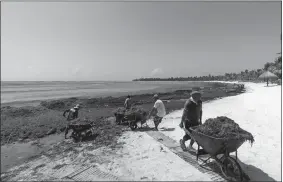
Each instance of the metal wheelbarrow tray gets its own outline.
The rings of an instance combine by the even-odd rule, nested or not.
[[[217,138],[210,136],[204,134],[196,131],[195,130],[198,126],[194,127],[191,127],[188,132],[188,130],[185,130],[198,145],[197,156],[197,160],[200,155],[205,155],[207,154],[211,156],[206,160],[205,160],[201,166],[203,166],[203,164],[207,164],[207,162],[210,158],[214,159],[220,168],[224,178],[230,181],[241,181],[245,180],[249,180],[249,178],[242,170],[237,160],[237,150],[245,141],[244,139],[240,139],[232,138],[231,139]],[[236,159],[232,158],[229,154],[234,152],[236,152]],[[199,148],[202,147],[202,150]],[[218,155],[221,154],[223,155]]]
[[[146,118],[145,116],[137,117],[135,117],[137,116],[133,114],[121,113],[115,113],[116,121],[116,122],[118,125],[123,124],[127,124],[131,129],[132,130],[138,129],[136,128],[138,127],[137,124],[139,122],[141,122],[141,128],[143,124],[146,123]]]
[[[92,123],[88,122],[80,121],[82,122],[76,122],[69,124],[68,128],[73,130],[73,131],[71,135],[72,138],[76,141],[82,141],[82,140],[85,136],[86,135],[86,131],[92,128],[93,127]]]

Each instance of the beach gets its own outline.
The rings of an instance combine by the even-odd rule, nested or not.
[[[30,97],[28,103],[22,102],[23,106],[15,106],[13,102],[11,103],[1,104],[1,144],[11,143],[21,140],[33,139],[41,138],[47,135],[48,131],[54,129],[58,133],[64,130],[68,122],[66,120],[62,115],[65,110],[73,107],[77,104],[80,104],[82,108],[80,110],[79,115],[81,119],[85,118],[89,118],[94,121],[103,118],[114,116],[113,111],[119,107],[123,107],[127,94],[125,93],[120,96],[116,96],[120,93],[116,93],[106,97],[88,97],[84,96],[63,98],[70,95],[64,95],[64,97],[59,99],[51,99],[47,97],[36,105],[30,107],[29,102],[33,102],[36,97]],[[178,82],[173,84],[169,82],[161,83],[150,82],[143,87],[145,83],[126,83],[129,85],[137,87],[137,86],[145,88],[145,90],[131,93],[132,101],[135,105],[142,107],[148,111],[152,108],[153,101],[152,98],[153,94],[158,93],[165,104],[168,113],[177,109],[181,109],[184,105],[185,100],[189,98],[191,90],[200,90],[204,92],[203,97],[203,101],[234,95],[241,93],[241,90],[234,89],[233,93],[226,90],[230,90],[236,85],[230,84],[195,82]],[[29,83],[29,86],[20,89],[35,89],[36,83]],[[159,88],[146,90],[149,84],[152,87],[157,87]],[[77,87],[70,83],[69,86],[71,85],[74,91]],[[80,84],[86,86],[84,82]],[[124,83],[118,87],[123,87]],[[109,84],[113,87],[112,83],[103,84]],[[53,89],[57,87],[53,85]],[[51,90],[49,94],[53,93]]]
[[[29,106],[25,105],[21,107],[5,106],[1,106],[1,142],[3,154],[2,152],[1,172],[3,172],[16,164],[19,164],[45,151],[57,142],[64,140],[63,132],[68,122],[62,115],[63,111],[74,106],[75,104],[80,103],[82,107],[79,113],[80,120],[86,118],[99,124],[99,128],[96,129],[99,135],[93,142],[95,142],[95,148],[104,147],[111,144],[116,145],[121,134],[129,128],[126,126],[117,125],[113,119],[114,114],[113,111],[119,107],[123,107],[126,95],[119,97],[86,98],[82,97],[61,99],[42,101],[37,106]],[[186,82],[172,84],[164,83],[168,89],[161,88],[163,92],[159,93],[161,98],[164,102],[168,114],[184,107],[184,101],[190,97],[189,93],[193,90],[202,90],[203,94],[203,100],[207,101],[224,97],[240,94],[243,90],[231,92],[225,92],[235,86],[230,84],[208,83],[197,82],[192,84]],[[137,95],[132,95],[132,102],[148,111],[152,108],[153,104],[152,96],[156,91],[149,91],[148,93]],[[56,130],[53,135],[46,134],[51,130]],[[153,82],[148,85],[157,85]],[[178,84],[178,88],[173,86]],[[42,141],[41,144],[36,142]],[[101,141],[98,145],[97,141]],[[107,118],[110,118],[109,123]],[[67,148],[70,145],[66,144]]]
[[[183,160],[173,153],[171,149],[167,146],[154,139],[149,132],[138,131],[134,132],[125,130],[118,140],[119,147],[114,148],[104,147],[88,150],[95,143],[82,143],[72,148],[75,150],[58,154],[52,159],[46,154],[40,155],[36,158],[26,163],[12,168],[0,177],[4,177],[13,174],[10,180],[33,179],[51,179],[51,176],[56,179],[65,179],[64,176],[82,168],[82,163],[87,166],[93,166],[106,174],[104,179],[96,177],[94,173],[90,175],[91,179],[113,180],[113,176],[121,180],[155,180],[153,181],[170,180],[209,181],[215,178],[209,173],[205,173],[201,172],[191,164]],[[251,181],[281,181],[281,137],[281,115],[280,108],[281,86],[264,87],[264,84],[245,83],[248,92],[242,94],[215,100],[204,103],[204,119],[219,116],[226,116],[235,120],[240,126],[253,134],[255,138],[255,142],[252,147],[247,141],[238,151],[238,155],[241,167],[246,174],[250,177]],[[180,129],[178,125],[180,121],[182,110],[177,110],[167,115],[159,126],[161,134],[170,138],[178,143],[184,132]],[[59,171],[65,171],[65,174],[54,169],[59,164],[64,164]],[[70,145],[71,141],[61,142],[54,145],[66,146],[66,142]],[[279,99],[264,99],[270,96],[278,98]],[[152,120],[148,120],[149,126],[153,126]],[[259,97],[263,99],[257,101]],[[95,159],[90,156],[96,156]],[[86,177],[82,179],[90,179]],[[243,108],[243,101],[245,104]]]
[[[141,1],[125,3],[121,1],[98,2],[38,3],[1,3],[1,47],[1,112],[1,181],[230,181],[282,181],[282,17],[281,2],[205,2],[155,2]]]

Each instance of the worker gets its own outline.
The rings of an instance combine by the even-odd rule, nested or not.
[[[124,105],[125,109],[130,109],[131,107],[131,97],[132,96],[128,95],[125,101]]]
[[[155,130],[159,131],[158,130],[158,126],[161,122],[163,118],[166,114],[165,106],[164,105],[162,101],[162,99],[161,101],[156,93],[153,97],[154,101],[155,102],[153,107],[148,116],[149,119],[153,114],[154,117],[153,122],[154,120]]]
[[[65,110],[63,114],[64,117],[66,117],[66,113],[68,113],[67,120],[68,121],[78,118],[78,113],[80,106],[78,103],[76,106],[70,109]]]
[[[198,126],[198,125],[202,124],[202,108],[201,93],[197,91],[195,91],[191,93],[191,97],[187,100],[184,106],[183,114],[181,120],[181,122],[179,126],[185,130],[190,131],[190,127]],[[187,141],[191,139],[190,144],[188,149],[193,151],[193,147],[192,147],[195,141],[187,134],[187,131],[184,136],[180,141],[181,148],[185,151],[187,150],[185,143]]]
[[[76,119],[78,118],[78,114],[80,107],[80,106],[78,103],[76,106],[70,109],[64,111],[63,116],[66,117],[66,113],[68,113],[67,120],[68,121],[72,121],[70,120]],[[67,135],[70,128],[69,129],[69,125],[70,123],[68,122],[66,127],[65,130],[65,139]]]

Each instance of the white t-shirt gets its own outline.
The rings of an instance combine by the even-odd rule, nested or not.
[[[166,113],[165,107],[162,101],[158,99],[155,103],[154,106],[155,109],[156,107],[157,111],[157,116],[162,117],[163,117],[167,114]]]

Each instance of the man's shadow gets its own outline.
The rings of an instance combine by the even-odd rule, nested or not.
[[[137,129],[133,130],[136,131],[141,132],[152,131],[156,131],[154,127],[147,126],[143,126],[141,129],[140,124]],[[173,131],[176,129],[174,128],[169,128],[161,127],[163,128],[159,128],[158,131]]]
[[[174,131],[176,129],[174,128],[167,128],[163,127],[159,129],[161,130],[159,131]]]
[[[266,173],[260,169],[252,165],[249,165],[244,163],[239,160],[239,157],[237,160],[241,167],[244,172],[249,176],[251,182],[252,181],[277,181],[271,177]],[[232,154],[231,157],[235,158],[234,154],[233,156]]]
[[[241,162],[238,157],[237,161],[241,167],[243,172],[250,178],[250,181],[277,181],[271,177],[266,173],[260,169],[252,165],[249,165],[242,162]],[[215,162],[211,162],[205,167],[210,167],[211,169],[215,171],[221,175],[223,175],[222,174],[218,166]],[[210,156],[208,155],[202,156],[200,160],[203,161],[208,157]],[[230,155],[235,159],[236,159],[235,155]],[[190,152],[190,153],[195,155],[195,153]]]

